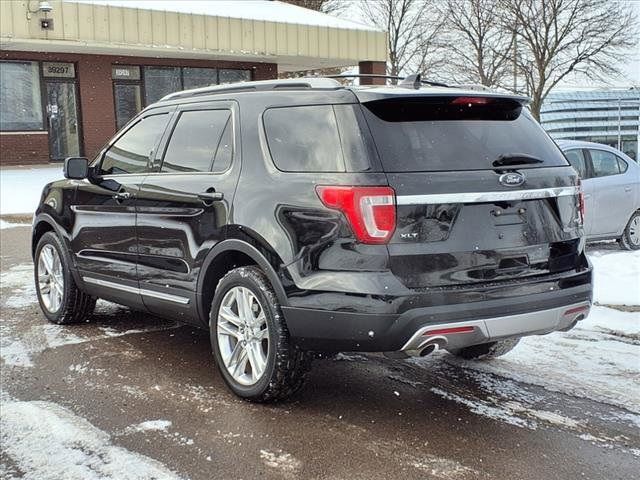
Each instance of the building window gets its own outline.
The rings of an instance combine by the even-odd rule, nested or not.
[[[38,62],[0,62],[0,130],[16,131],[25,130],[43,130],[43,115]]]
[[[186,67],[182,69],[183,75],[183,89],[190,89],[215,85],[219,82],[217,77],[218,73],[216,69]]]
[[[219,84],[225,84],[251,80],[251,72],[248,70],[222,69],[219,72]]]
[[[141,86],[137,84],[117,83],[114,86],[115,109],[117,129],[121,128],[142,109],[142,103]]]
[[[166,95],[178,91],[182,90],[181,73],[179,67],[144,67],[145,98],[145,103],[148,105],[156,102]]]

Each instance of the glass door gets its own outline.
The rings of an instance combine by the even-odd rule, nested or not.
[[[62,160],[67,157],[74,156],[80,156],[80,143],[76,87],[75,82],[55,81],[46,81],[46,109],[48,120],[50,155],[50,160]]]

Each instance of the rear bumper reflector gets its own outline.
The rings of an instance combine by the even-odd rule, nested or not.
[[[462,326],[460,327],[443,328],[441,329],[429,330],[423,333],[422,336],[426,336],[443,335],[453,334],[472,333],[476,328],[472,326]]]

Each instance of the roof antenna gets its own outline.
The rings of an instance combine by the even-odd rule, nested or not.
[[[421,88],[422,82],[420,74],[412,74],[407,76],[400,82],[398,84],[399,87],[408,88],[412,88],[417,90]]]

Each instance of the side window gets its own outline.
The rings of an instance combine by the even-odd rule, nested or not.
[[[226,127],[231,125],[231,110],[195,110],[181,112],[173,131],[164,155],[161,172],[210,172],[218,151],[222,148],[221,157],[226,145],[229,159],[225,161],[230,165],[232,143],[228,138],[225,142]],[[216,170],[221,171],[225,169],[219,170],[216,164]]]
[[[157,144],[166,126],[168,119],[168,114],[159,114],[145,117],[130,128],[107,150],[102,161],[100,170],[102,175],[134,173],[142,173],[146,171],[150,154]]]
[[[231,117],[229,117],[216,151],[212,172],[218,173],[226,171],[231,165],[233,153],[233,121]]]
[[[332,105],[320,105],[267,109],[264,114],[264,126],[268,144],[274,163],[279,170],[290,172],[344,172],[345,168],[335,114]]]
[[[586,162],[583,151],[578,149],[566,151],[565,154],[567,159],[573,168],[577,171],[580,178],[583,179],[588,178],[587,173]]]
[[[594,174],[595,177],[601,177],[619,174],[620,170],[617,157],[613,153],[602,150],[589,150],[591,156]]]
[[[620,168],[620,173],[624,173],[627,171],[628,167],[628,165],[626,161],[619,157],[616,157],[618,162],[619,170]]]

